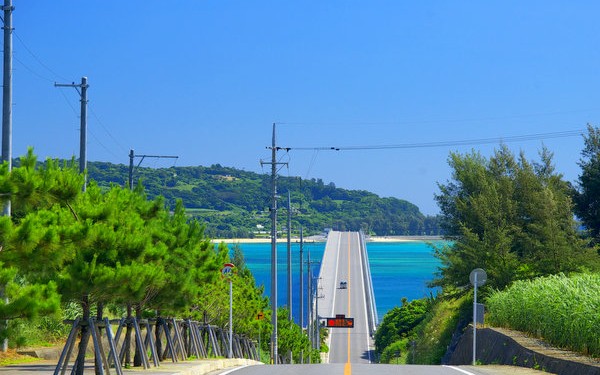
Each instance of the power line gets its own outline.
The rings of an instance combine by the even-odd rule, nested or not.
[[[94,110],[92,106],[90,106],[90,110],[93,116],[96,120],[97,122],[103,129],[110,138],[114,141],[117,146],[121,148],[122,151],[127,152],[127,149],[120,144],[120,142],[113,135],[110,131],[103,123],[100,119],[99,117]]]
[[[29,66],[22,61],[13,54],[13,59],[15,60],[28,71],[35,76],[43,80],[50,82],[54,82],[53,80],[39,73]]]
[[[56,78],[58,78],[63,81],[67,81],[69,80],[65,78],[58,74],[43,62],[27,45],[20,37],[17,32],[13,32],[13,34],[29,54],[35,59],[37,63],[49,72]],[[43,78],[42,74],[34,73],[35,74]],[[43,79],[50,80],[46,78],[45,78]]]
[[[548,112],[526,113],[517,114],[502,116],[494,116],[465,118],[420,120],[396,121],[363,121],[349,122],[347,121],[339,122],[281,122],[277,124],[295,126],[374,126],[383,125],[387,126],[394,125],[398,126],[436,124],[441,123],[458,123],[481,122],[527,118],[547,116],[551,116],[590,112],[596,112],[600,110],[600,108],[589,108],[585,109],[577,109],[561,111]]]
[[[13,31],[13,35],[15,36],[22,46],[32,57],[36,62],[53,76],[53,77],[58,78],[63,81],[69,81],[57,73],[32,51],[21,37],[17,33]],[[90,107],[91,113],[98,123],[112,140],[124,153],[128,150],[121,145],[118,141],[103,123],[92,107]],[[43,80],[54,83],[54,80],[40,73],[19,59],[14,57],[17,62],[33,75]],[[117,157],[116,153],[111,150],[101,142],[99,138],[93,132],[92,135],[95,140],[101,147],[114,156]],[[62,90],[59,90],[68,105],[79,118],[79,115],[77,111]]]
[[[92,136],[96,142],[98,144],[106,151],[114,157],[116,158],[114,159],[119,159],[121,155],[117,155],[114,151],[110,149],[100,141],[100,140],[90,128],[89,132]]]
[[[561,138],[577,136],[581,136],[586,131],[582,129],[557,132],[541,133],[525,135],[501,137],[486,138],[463,140],[414,143],[379,145],[347,146],[313,147],[291,147],[290,150],[300,150],[319,151],[323,150],[340,151],[365,150],[405,149],[424,148],[431,148],[444,147],[478,145],[497,143],[504,143],[524,141],[528,141],[557,138]]]

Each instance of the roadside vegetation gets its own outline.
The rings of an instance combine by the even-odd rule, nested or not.
[[[10,200],[13,215],[0,217],[0,280],[3,295],[0,301],[0,339],[8,338],[10,347],[60,345],[69,331],[62,319],[116,317],[156,318],[165,317],[187,318],[223,327],[228,319],[228,282],[219,276],[222,264],[232,262],[237,266],[233,277],[233,323],[236,333],[256,339],[262,335],[262,349],[267,350],[271,330],[269,300],[263,296],[263,288],[257,286],[239,248],[230,249],[224,244],[215,245],[205,233],[203,223],[189,218],[181,201],[177,201],[174,207],[168,207],[160,196],[149,201],[141,185],[133,191],[114,184],[104,189],[91,180],[83,192],[84,177],[78,173],[75,161],[63,162],[49,160],[40,164],[30,149],[28,154],[20,158],[10,173],[5,162],[0,167],[0,203],[5,204]],[[281,328],[290,347],[304,346],[300,328],[286,321]],[[90,332],[83,326],[80,340],[88,340]],[[256,319],[259,312],[265,314],[265,319]],[[137,355],[132,365],[139,365]],[[79,356],[84,359],[85,352],[81,350]]]
[[[103,180],[100,184],[91,179],[86,191],[82,191],[84,181],[73,162],[48,161],[39,164],[31,149],[9,173],[6,163],[0,166],[0,203],[12,202],[12,217],[0,216],[0,280],[5,298],[0,298],[0,325],[0,339],[7,337],[12,345],[49,341],[63,334],[58,323],[72,311],[81,316],[130,316],[143,317],[180,316],[225,326],[227,283],[218,276],[222,263],[233,262],[239,271],[234,275],[234,325],[238,333],[261,339],[261,351],[268,351],[271,330],[269,302],[245,266],[242,251],[212,244],[203,218],[189,215],[181,199],[148,195],[141,184],[133,191]],[[376,347],[383,363],[440,363],[456,331],[464,328],[468,321],[471,289],[468,276],[475,267],[487,270],[488,283],[479,290],[494,323],[554,339],[558,345],[598,356],[597,314],[600,296],[597,288],[600,265],[600,227],[596,207],[600,206],[600,129],[589,126],[580,163],[582,174],[574,187],[554,169],[551,152],[543,147],[537,160],[529,161],[523,153],[516,156],[501,145],[489,159],[474,151],[466,154],[451,153],[448,160],[453,172],[450,180],[440,184],[436,198],[442,214],[435,221],[450,241],[432,250],[442,264],[430,285],[442,289],[436,298],[406,302],[386,315],[376,336]],[[399,234],[430,233],[425,218],[408,202],[378,197],[366,192],[344,191],[316,180],[293,193],[293,199],[301,202],[299,219],[309,227],[322,229],[324,222],[340,229],[364,229],[369,233]],[[250,228],[263,221],[263,209],[255,201],[258,191],[267,191],[260,176],[252,182],[257,190],[245,189],[235,170],[216,166],[209,183],[195,185],[199,191],[212,191],[220,204],[195,208],[236,212],[239,202],[255,202]],[[297,362],[300,352],[318,362],[319,352],[311,349],[300,329],[285,319],[278,319],[282,351],[290,352]],[[165,186],[182,192],[194,192],[194,182],[168,181]],[[517,300],[532,291],[547,295],[537,301]],[[226,233],[237,221],[221,227],[222,221],[206,221]],[[536,328],[533,316],[546,316],[537,320],[545,325]],[[282,182],[290,187],[299,182],[291,178]],[[518,310],[527,307],[527,320]],[[224,186],[237,186],[234,194]],[[257,312],[264,312],[264,319],[257,319]],[[190,173],[206,173],[190,168]]]
[[[458,296],[440,295],[434,298],[415,300],[406,303],[400,308],[396,307],[386,314],[375,335],[375,344],[380,363],[401,364],[440,364],[447,350],[457,326],[465,324],[470,313],[469,307],[472,302],[468,295]],[[410,321],[414,324],[402,324],[406,321]]]
[[[600,226],[597,209],[600,204],[600,130],[588,125],[588,134],[584,137],[585,145],[580,162],[582,172],[576,186],[570,184],[554,169],[551,151],[543,147],[537,161],[529,161],[522,152],[517,157],[502,144],[489,159],[475,151],[465,154],[451,153],[448,160],[453,172],[451,180],[439,184],[440,191],[436,198],[441,212],[440,224],[449,242],[432,250],[442,265],[430,285],[441,288],[442,292],[428,304],[420,324],[407,331],[403,325],[391,325],[387,323],[410,319],[412,313],[405,308],[409,303],[390,311],[385,317],[376,338],[376,347],[383,363],[440,363],[452,336],[447,329],[460,333],[469,321],[472,310],[472,288],[469,283],[469,273],[476,268],[484,268],[488,276],[486,285],[479,289],[492,323],[527,332],[532,335],[550,340],[556,345],[598,357],[600,323],[597,319],[600,297],[598,293]],[[389,355],[398,351],[402,354],[398,360]]]
[[[506,327],[528,333],[533,336],[541,336],[552,345],[596,357],[600,357],[600,283],[600,274],[585,273],[570,276],[556,275],[530,280],[517,281],[505,290],[492,292],[485,301],[490,312],[488,317],[490,324],[501,327]]]

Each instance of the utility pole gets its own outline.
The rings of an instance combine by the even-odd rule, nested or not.
[[[307,327],[307,331],[310,343],[312,348],[312,293],[312,284],[311,282],[312,276],[311,272],[310,247],[307,252],[307,304],[308,304],[307,308],[308,316]],[[310,365],[311,361],[311,357],[309,354],[308,362]]]
[[[281,163],[277,162],[277,151],[283,148],[276,147],[276,124],[273,122],[271,154],[271,162],[264,162],[261,160],[261,165],[267,164],[271,164],[271,193],[272,197],[271,212],[271,291],[272,319],[273,330],[271,342],[272,347],[271,354],[271,361],[274,365],[278,363],[278,349],[277,310],[277,227],[276,229],[277,221],[277,165],[287,165],[287,163]]]
[[[12,35],[13,31],[12,22],[12,13],[14,9],[12,5],[12,0],[5,0],[3,8],[4,14],[4,43],[3,66],[3,95],[2,126],[2,161],[7,162],[8,166],[8,172],[10,173],[12,169],[12,49]],[[11,217],[11,202],[9,198],[3,208],[3,215]],[[4,339],[1,346],[2,352],[8,351],[8,339]],[[4,297],[5,303],[8,303],[8,298],[4,294],[4,285],[0,290],[0,295]],[[7,320],[0,322],[5,329],[7,325]]]
[[[310,254],[310,247],[307,252],[307,289],[308,311],[308,317],[307,330],[312,349],[318,348],[320,339],[317,337],[319,330],[318,300],[313,300],[313,298],[319,299],[318,290],[319,283],[317,278],[317,284],[315,288],[314,283],[312,269],[312,264],[320,263],[317,261],[311,261]],[[309,356],[309,363],[311,363],[311,359]]]
[[[74,87],[80,95],[81,108],[80,111],[80,146],[79,169],[80,173],[85,174],[87,166],[87,105],[88,101],[87,96],[87,89],[89,86],[87,82],[87,77],[83,76],[80,84],[70,83],[72,84],[64,84],[54,83],[55,87]],[[84,174],[84,183],[83,190],[86,191],[87,177]]]
[[[321,277],[317,278],[316,277],[315,299],[315,307],[316,335],[314,338],[314,347],[320,351],[320,319],[318,307],[318,301],[320,298],[324,298],[324,296],[319,294],[319,291],[323,288],[320,285]]]
[[[291,322],[293,320],[292,307],[292,281],[291,242],[291,195],[288,189],[288,200],[287,231],[287,285],[288,291],[287,298],[289,313],[288,318]]]
[[[12,35],[13,31],[12,22],[12,14],[14,7],[11,0],[5,0],[3,8],[4,14],[4,24],[3,28],[4,32],[3,74],[3,91],[2,130],[2,161],[7,162],[9,173],[12,169],[12,49]],[[3,209],[3,216],[11,216],[11,201],[8,200]]]
[[[303,297],[304,299],[303,290],[304,286],[303,263],[303,229],[300,225],[300,261],[299,266],[300,268],[299,273],[300,277],[299,290],[299,298],[300,326],[302,331],[304,328],[304,304]],[[303,353],[301,350],[300,357],[300,363],[304,363]]]
[[[178,159],[178,156],[174,156],[152,155],[135,155],[133,149],[130,149],[129,158],[130,160],[129,165],[128,186],[130,190],[133,190],[133,182],[134,162],[134,158],[139,157],[137,158],[142,158],[136,167],[139,167],[145,158],[171,158]]]

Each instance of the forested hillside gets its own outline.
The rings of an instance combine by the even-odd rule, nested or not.
[[[206,234],[215,237],[254,237],[270,233],[270,175],[250,172],[222,166],[217,164],[209,167],[175,167],[158,169],[139,167],[134,171],[134,186],[140,181],[150,199],[162,194],[170,207],[174,207],[177,199],[182,199],[186,212],[206,223]],[[321,179],[304,180],[298,177],[279,177],[278,183],[280,215],[287,215],[287,193],[290,192],[292,205],[292,227],[296,231],[301,224],[307,234],[321,233],[326,227],[341,230],[363,230],[368,233],[379,235],[439,235],[440,231],[436,217],[424,216],[414,204],[397,198],[382,198],[370,192],[337,188],[334,183],[325,184]],[[128,177],[128,165],[100,162],[90,162],[88,166],[90,179],[95,180],[102,188],[112,184],[126,185]],[[285,229],[286,220],[281,220],[279,230]]]

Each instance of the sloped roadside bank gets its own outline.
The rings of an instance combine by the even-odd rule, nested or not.
[[[477,333],[477,357],[478,363],[487,364],[495,364],[528,367],[555,374],[564,375],[600,375],[600,361],[571,352],[554,348],[537,339],[531,338],[522,333],[506,329],[496,328],[478,328]],[[472,364],[472,326],[469,326],[459,341],[447,364],[456,365]]]

